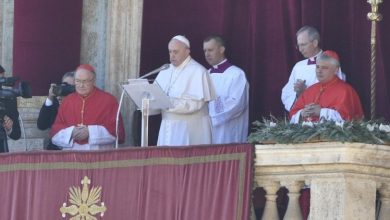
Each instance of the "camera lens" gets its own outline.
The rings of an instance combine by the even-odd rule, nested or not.
[[[53,94],[56,96],[66,96],[75,91],[75,87],[72,85],[66,84],[68,83],[64,83],[62,84],[58,84],[53,86]]]
[[[61,85],[53,85],[53,86],[52,90],[54,95],[57,96],[61,96],[61,94],[62,90]]]

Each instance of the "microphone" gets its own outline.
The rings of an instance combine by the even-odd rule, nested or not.
[[[141,79],[142,79],[157,73],[161,71],[169,68],[170,64],[165,64],[160,67],[138,78]]]

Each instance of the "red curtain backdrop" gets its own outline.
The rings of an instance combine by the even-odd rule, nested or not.
[[[42,220],[62,219],[60,210],[63,206],[68,207],[72,206],[71,198],[76,202],[73,214],[64,213],[67,220],[89,209],[89,214],[99,219],[116,220],[141,219],[149,220],[153,219],[168,220],[198,220],[202,219],[223,220],[237,220],[248,219],[249,215],[253,176],[253,164],[254,146],[249,144],[236,145],[202,146],[171,148],[131,148],[107,151],[73,152],[39,152],[0,154],[0,219],[15,220]],[[99,212],[93,213],[93,206],[101,206],[102,201],[107,209],[102,219]],[[73,198],[69,193],[71,187],[80,188],[80,193]],[[87,190],[83,189],[81,182],[86,175],[90,180]],[[94,193],[92,187],[101,187],[101,193],[96,193],[96,200],[92,200]],[[88,199],[92,202],[86,206],[79,205]]]
[[[61,82],[62,75],[66,72],[74,70],[80,62],[81,17],[82,15],[82,1],[78,0],[55,1],[51,0],[14,0],[14,32],[13,55],[13,72],[14,76],[19,76],[23,81],[27,81],[31,84],[33,95],[47,95],[50,83],[57,82]]]
[[[322,37],[321,48],[334,50],[339,53],[343,72],[347,74],[347,80],[357,91],[364,106],[366,117],[370,118],[370,33],[371,23],[367,18],[367,13],[372,9],[366,0],[276,0],[272,1],[264,0],[242,0],[238,1],[230,0],[199,0],[195,1],[183,0],[172,0],[160,1],[144,0],[144,10],[141,55],[141,74],[169,62],[167,44],[171,37],[177,34],[182,34],[187,36],[191,42],[191,53],[194,58],[209,68],[205,61],[202,49],[202,40],[211,33],[219,33],[225,36],[228,42],[227,51],[228,58],[235,64],[244,69],[250,84],[250,121],[258,120],[265,116],[273,115],[283,117],[285,113],[280,98],[282,88],[287,81],[294,64],[303,58],[295,48],[296,40],[295,32],[303,25],[311,25],[318,28]],[[390,3],[385,1],[380,5],[379,10],[384,16],[382,21],[378,23],[377,66],[377,116],[390,120],[390,43],[390,22]]]

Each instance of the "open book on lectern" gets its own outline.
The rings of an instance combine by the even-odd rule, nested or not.
[[[158,84],[154,83],[153,84],[149,83],[147,79],[129,79],[127,84],[122,85],[127,94],[128,94],[135,103],[139,109],[142,109],[142,99],[149,99],[149,110],[156,110],[167,109],[171,107],[171,103],[169,98],[164,92]]]

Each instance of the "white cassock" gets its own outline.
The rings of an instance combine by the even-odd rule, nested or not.
[[[162,110],[162,120],[159,133],[157,145],[161,146],[164,145],[177,146],[203,144],[211,144],[211,122],[208,110],[208,102],[214,98],[214,89],[207,70],[189,56],[180,66],[176,67],[171,64],[169,68],[160,72],[155,81],[170,98],[172,108],[166,110]]]
[[[316,63],[308,65],[308,60],[315,60],[316,58],[322,51],[313,57],[300,61],[296,63],[292,70],[291,74],[287,83],[282,90],[281,99],[284,106],[287,111],[290,111],[296,99],[296,93],[294,90],[294,83],[299,79],[305,81],[307,88],[314,84],[318,82],[316,75]],[[344,81],[346,80],[345,74],[341,72],[341,69],[338,70],[337,76]]]
[[[224,65],[228,69],[223,68],[221,69],[222,73],[219,71],[214,71],[210,76],[213,82],[217,96],[217,98],[209,103],[209,110],[213,126],[212,130],[213,144],[234,143],[242,143],[247,142],[249,117],[249,86],[244,71],[236,66],[229,64],[226,59],[218,66]],[[217,66],[213,66],[218,70]]]

